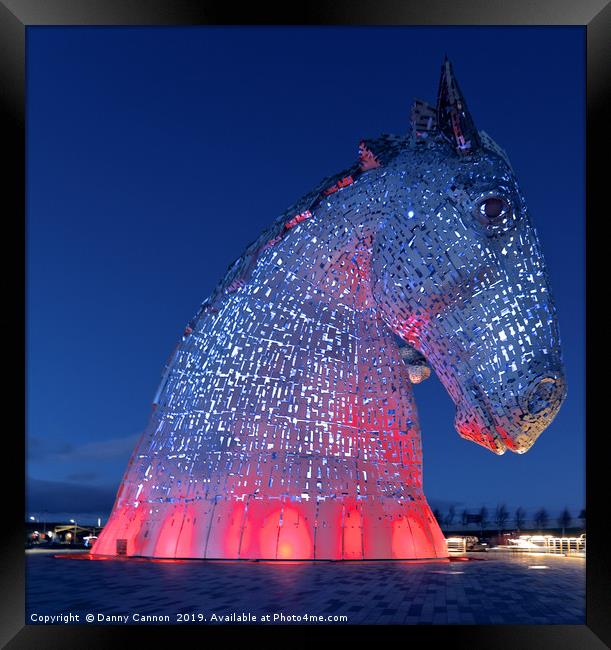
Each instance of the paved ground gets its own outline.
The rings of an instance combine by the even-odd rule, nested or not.
[[[169,623],[177,623],[177,614],[194,615],[195,623],[219,622],[211,616],[250,615],[260,622],[263,615],[282,615],[348,616],[324,622],[338,624],[582,624],[585,620],[585,559],[488,552],[473,554],[469,560],[443,563],[371,562],[336,563],[172,562],[70,559],[30,553],[27,558],[27,623],[33,622],[32,615],[76,614],[84,624],[86,614],[127,617],[126,624],[138,624],[133,615],[169,615]],[[297,622],[304,623],[304,619],[292,621],[276,619],[276,623]]]

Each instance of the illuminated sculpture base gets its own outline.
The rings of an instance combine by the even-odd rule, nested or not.
[[[116,540],[125,540],[124,555],[129,556],[168,558],[299,560],[430,559],[447,557],[448,553],[444,537],[425,500],[403,502],[387,498],[354,499],[350,498],[298,502],[288,499],[246,498],[242,500],[232,498],[177,504],[158,504],[154,509],[127,507],[115,512],[105,529],[104,539],[99,540],[92,553],[96,555],[117,555]]]

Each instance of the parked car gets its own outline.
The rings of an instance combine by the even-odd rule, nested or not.
[[[466,539],[466,550],[471,552],[475,551],[476,552],[483,552],[488,550],[488,546],[487,542],[482,540],[480,541],[478,537],[472,536],[467,536]]]

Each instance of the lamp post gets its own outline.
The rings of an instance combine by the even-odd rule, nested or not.
[[[77,528],[77,523],[74,519],[70,519],[70,523],[73,523],[74,525],[74,539],[73,544],[77,543],[76,542]]]

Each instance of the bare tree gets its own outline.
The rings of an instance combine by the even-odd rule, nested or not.
[[[494,518],[494,520],[497,525],[499,534],[502,533],[506,522],[509,516],[509,512],[504,504],[499,504],[496,508]]]
[[[585,528],[586,526],[586,509],[582,509],[580,513],[579,514],[579,518],[582,522],[583,527]]]
[[[461,513],[461,517],[462,525],[466,527],[467,525],[468,527],[468,512],[465,508]]]
[[[534,520],[536,526],[540,529],[546,528],[549,518],[549,516],[545,508],[541,508],[535,513]]]
[[[565,529],[570,527],[572,521],[572,517],[570,512],[566,506],[561,513],[558,519],[558,523],[562,530],[562,536],[564,537],[565,533]]]
[[[522,507],[518,507],[515,512],[514,519],[517,531],[519,532],[524,526],[525,522],[525,512]]]
[[[483,536],[483,532],[488,523],[488,511],[486,507],[482,506],[478,514],[479,514],[480,518],[480,527],[482,536]]]
[[[440,527],[443,527],[443,516],[441,512],[437,507],[433,511],[433,515],[434,515]]]
[[[450,526],[453,524],[455,516],[455,507],[452,505],[450,505],[448,512],[445,519],[446,526]]]

